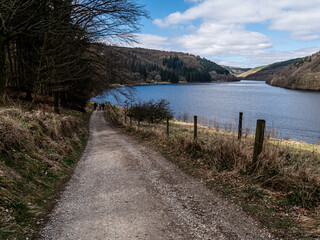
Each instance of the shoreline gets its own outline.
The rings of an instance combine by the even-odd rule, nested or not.
[[[223,83],[234,82],[238,82],[242,80],[229,81],[217,80],[219,81],[203,82],[191,82],[181,81],[177,83],[165,82],[145,82],[141,83],[123,84],[115,84],[111,86],[113,87],[126,87],[143,86],[160,85],[171,85],[186,84],[211,83]]]
[[[320,89],[316,90],[317,89],[308,89],[296,88],[288,87],[277,85],[273,85],[267,81],[264,82],[269,85],[269,86],[283,88],[283,89],[294,90],[298,91],[313,92],[320,92]]]

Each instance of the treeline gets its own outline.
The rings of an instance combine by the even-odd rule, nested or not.
[[[25,98],[30,101],[31,108],[40,96],[53,99],[56,111],[59,112],[62,105],[73,108],[83,109],[88,99],[104,90],[109,88],[111,83],[115,80],[118,73],[112,52],[106,53],[108,48],[104,48],[102,53],[97,41],[103,39],[107,41],[111,39],[119,41],[132,41],[132,33],[136,32],[139,20],[147,15],[142,6],[131,0],[45,0],[41,1],[27,0],[2,0],[0,6],[0,95],[0,106],[6,104],[8,93],[14,91],[24,92]]]
[[[262,71],[260,72],[276,69],[282,67],[288,66],[289,65],[298,63],[303,62],[303,58],[297,58],[295,59],[291,59],[286,61],[278,62],[271,64],[259,71]]]
[[[126,78],[132,82],[130,83],[144,83],[165,82],[178,83],[182,81],[185,82],[200,82],[223,81],[232,81],[237,80],[236,77],[232,76],[228,70],[209,60],[188,54],[176,52],[170,52],[138,48],[118,48],[123,54],[121,66],[126,69]]]
[[[200,63],[204,68],[205,71],[209,72],[214,71],[218,74],[224,74],[228,75],[230,73],[229,70],[226,69],[215,63],[204,58],[199,58]]]
[[[161,77],[162,81],[169,81],[173,83],[175,83],[179,82],[179,76],[184,77],[187,82],[209,82],[211,81],[211,77],[209,73],[208,69],[204,68],[203,70],[199,70],[195,68],[187,67],[185,65],[181,59],[177,56],[171,56],[168,58],[164,58],[163,61],[163,65],[168,69],[166,70],[162,70],[160,74],[161,74]]]
[[[122,65],[128,69],[129,69],[130,72],[137,73],[141,74],[143,77],[145,81],[147,77],[147,73],[149,73],[155,71],[160,71],[161,67],[154,63],[144,63],[137,58],[136,55],[132,54],[129,54],[129,57],[126,57],[122,64]]]

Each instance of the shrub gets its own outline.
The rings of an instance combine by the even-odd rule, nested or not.
[[[171,103],[163,99],[161,99],[157,101],[152,100],[145,102],[141,103],[141,102],[134,104],[129,108],[128,112],[128,116],[133,118],[139,121],[148,121],[151,123],[157,123],[167,118],[173,118],[173,113],[169,105]]]

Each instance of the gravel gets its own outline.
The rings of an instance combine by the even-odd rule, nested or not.
[[[204,184],[181,171],[178,167],[164,158],[157,152],[148,148],[115,128],[106,120],[102,111],[95,111],[92,115],[90,122],[90,138],[83,156],[70,180],[51,214],[48,222],[40,233],[40,239],[143,239],[206,239],[273,239],[272,235],[256,221],[245,213],[241,208],[233,204],[213,191],[206,188]]]

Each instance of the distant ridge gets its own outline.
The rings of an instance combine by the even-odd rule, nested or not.
[[[140,48],[113,47],[116,51],[121,53],[118,60],[127,73],[127,77],[131,82],[140,83],[154,83],[169,82],[173,83],[184,82],[200,82],[223,81],[234,81],[238,79],[230,73],[229,70],[207,59],[187,53],[177,52],[173,52]]]
[[[260,67],[256,67],[249,70],[238,75],[238,77],[244,78],[257,72],[261,70],[267,66],[258,66]]]
[[[269,84],[273,86],[277,86],[285,88],[307,90],[311,90],[320,91],[320,51],[310,56],[302,58],[298,58],[272,64],[255,68],[238,76],[243,79],[252,80],[262,80]]]
[[[263,66],[258,67],[253,69],[252,72],[245,73],[241,76],[238,77],[244,77],[249,80],[265,80],[263,81],[271,80],[273,77],[281,74],[285,67],[301,59],[302,58],[296,58],[298,59],[293,59],[285,61],[279,62],[274,63],[269,65]]]
[[[238,77],[239,76],[242,74],[251,70],[251,68],[244,68],[236,67],[221,65],[223,67],[228,70],[231,74]]]

